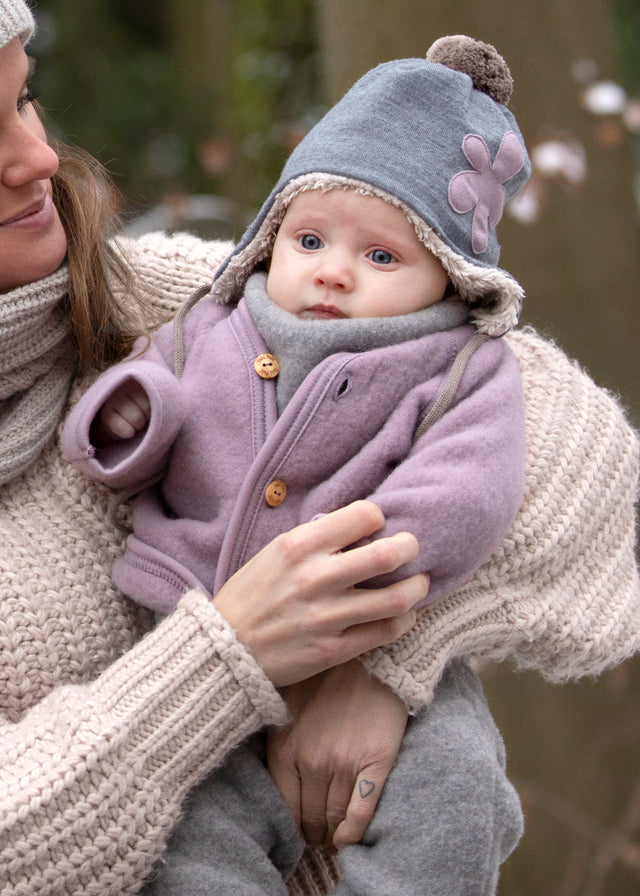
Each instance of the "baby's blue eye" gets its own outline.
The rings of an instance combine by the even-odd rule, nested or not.
[[[300,245],[305,249],[309,251],[313,251],[318,249],[322,247],[322,243],[320,239],[316,235],[312,234],[303,234],[299,239]]]
[[[386,265],[391,264],[394,260],[393,256],[389,252],[380,249],[376,249],[371,252],[369,258],[376,264],[382,265]]]

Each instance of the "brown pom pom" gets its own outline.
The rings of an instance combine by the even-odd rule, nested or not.
[[[498,102],[505,105],[509,102],[513,87],[513,79],[506,62],[493,46],[464,35],[455,35],[441,38],[432,45],[427,54],[427,61],[441,64],[470,76],[475,88],[485,93]]]

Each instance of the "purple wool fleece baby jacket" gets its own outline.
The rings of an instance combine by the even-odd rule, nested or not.
[[[464,36],[442,38],[431,47],[426,59],[404,59],[385,63],[367,72],[312,129],[291,154],[276,185],[244,237],[216,274],[211,292],[218,302],[236,301],[255,266],[270,256],[278,227],[291,197],[306,189],[352,188],[379,196],[403,209],[423,243],[439,257],[459,295],[472,306],[472,318],[478,330],[497,337],[516,325],[523,297],[522,287],[497,265],[500,249],[495,230],[507,201],[524,185],[530,174],[530,162],[516,120],[506,107],[513,83],[506,63],[492,46]]]

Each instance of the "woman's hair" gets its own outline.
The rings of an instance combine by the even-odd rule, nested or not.
[[[72,331],[78,348],[80,364],[101,369],[124,356],[130,349],[135,338],[153,322],[148,319],[146,328],[141,322],[145,316],[135,289],[135,274],[121,251],[109,237],[116,233],[121,197],[103,166],[87,152],[50,138],[50,143],[60,159],[59,169],[52,179],[54,200],[67,236],[67,257],[69,272],[68,300]]]

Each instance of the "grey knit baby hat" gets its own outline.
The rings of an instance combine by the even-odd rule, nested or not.
[[[31,11],[23,0],[0,0],[0,49],[10,42],[14,38],[19,37],[24,46],[35,32],[35,23]]]
[[[500,335],[516,325],[523,297],[522,287],[497,265],[500,250],[495,231],[506,202],[524,185],[531,171],[524,142],[512,113],[505,106],[511,96],[512,79],[506,63],[492,46],[462,35],[441,38],[432,46],[425,59],[400,59],[373,68],[321,119],[292,152],[276,186],[237,247],[215,275],[212,292],[218,302],[237,300],[249,274],[259,262],[270,256],[278,227],[290,200],[302,190],[348,188],[376,195],[403,209],[424,245],[440,259],[459,295],[471,305],[473,321],[480,332]]]

